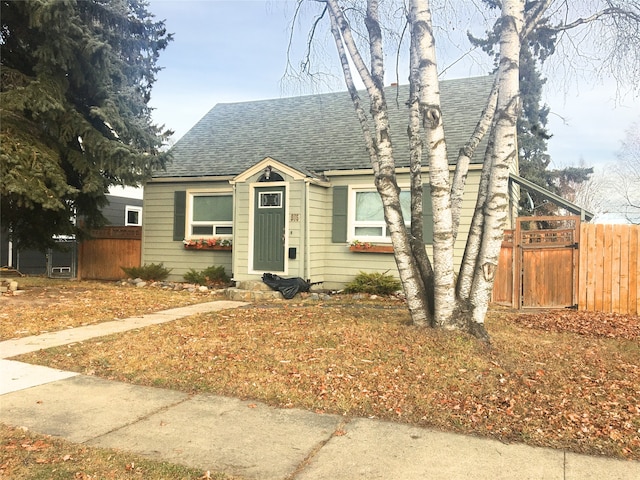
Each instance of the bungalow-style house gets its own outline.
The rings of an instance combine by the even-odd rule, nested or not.
[[[353,105],[347,92],[217,105],[172,147],[173,161],[165,171],[158,171],[145,186],[142,255],[142,264],[161,263],[172,270],[169,279],[180,281],[189,269],[202,270],[210,265],[221,266],[237,281],[258,280],[267,272],[286,277],[300,277],[330,289],[341,288],[361,271],[397,272],[370,163]],[[479,119],[493,83],[493,76],[447,80],[441,83],[441,104],[452,172],[459,148],[467,142]],[[401,197],[409,219],[409,148],[406,130],[408,117],[408,86],[389,86],[386,92]],[[483,142],[477,150],[469,170],[455,252],[455,262],[461,261],[476,200],[485,146]],[[511,174],[512,228],[516,217],[519,188],[537,191],[567,211],[588,220],[594,215],[517,175],[517,166]],[[424,169],[425,192],[423,210],[427,218],[431,213],[427,168]],[[432,236],[432,220],[425,221],[425,240],[429,243]],[[370,248],[358,249],[356,243],[375,245]]]
[[[347,92],[340,92],[242,103],[218,104],[172,147],[173,161],[164,171],[157,171],[145,186],[142,256],[142,264],[161,263],[172,270],[169,279],[179,281],[189,269],[202,270],[210,265],[223,266],[235,281],[259,280],[265,272],[322,283],[324,288],[341,288],[361,271],[396,272],[379,197],[374,187],[372,171],[352,102]],[[468,139],[480,117],[494,78],[486,76],[445,81],[441,83],[442,108],[451,164],[455,160],[458,150]],[[407,119],[408,86],[389,86],[386,91],[399,186],[404,189],[401,198],[409,210],[409,191]],[[456,245],[456,261],[461,258],[476,197],[484,148],[478,150],[469,171],[460,231]],[[375,248],[358,250],[352,245],[357,242],[374,244]],[[428,243],[431,232],[431,221],[426,221],[425,238]],[[425,216],[430,214],[430,197],[425,195]],[[425,169],[425,190],[429,188]]]

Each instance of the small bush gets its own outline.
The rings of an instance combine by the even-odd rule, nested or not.
[[[363,293],[381,295],[389,295],[401,289],[401,284],[399,280],[386,272],[382,273],[377,272],[371,273],[360,272],[353,281],[347,284],[345,288],[345,293]]]
[[[205,285],[206,281],[203,273],[195,270],[196,269],[191,268],[188,272],[183,275],[183,278],[186,282],[201,285]]]
[[[162,263],[158,264],[146,264],[140,267],[120,267],[130,278],[140,278],[143,280],[148,281],[152,280],[159,281],[165,280],[168,276],[172,269],[165,268]]]
[[[201,271],[197,271],[192,268],[183,276],[184,280],[190,283],[207,286],[212,285],[228,284],[230,280],[223,266],[211,266]]]

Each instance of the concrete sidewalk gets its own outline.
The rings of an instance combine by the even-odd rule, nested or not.
[[[138,386],[0,359],[4,392],[0,399],[0,422],[15,426],[24,426],[35,432],[53,435],[90,446],[114,448],[205,470],[224,472],[250,479],[270,480],[355,479],[480,479],[640,479],[640,463],[577,455],[556,450],[530,447],[518,444],[506,444],[493,440],[453,434],[382,421],[318,414],[296,409],[276,409],[260,403],[210,395],[190,395],[169,390]],[[208,308],[217,309],[243,305],[239,302],[213,302]],[[23,342],[37,349],[49,346],[33,339]],[[4,359],[6,343],[2,342],[0,348]],[[188,315],[190,306],[179,315]]]

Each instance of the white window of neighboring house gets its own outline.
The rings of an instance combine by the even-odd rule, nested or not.
[[[233,198],[231,194],[227,193],[219,194],[221,193],[198,192],[189,194],[188,234],[189,238],[211,238],[226,237],[231,238],[233,231]]]
[[[142,226],[142,207],[130,206],[127,205],[125,208],[125,226]]]
[[[389,232],[385,222],[382,201],[378,192],[374,189],[352,189],[349,212],[350,218],[350,240],[354,240],[374,242],[390,242]],[[405,222],[409,225],[411,216],[411,198],[409,190],[400,192],[400,201]]]

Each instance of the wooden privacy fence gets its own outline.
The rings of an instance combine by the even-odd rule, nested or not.
[[[512,306],[517,305],[517,301],[514,297],[514,238],[515,230],[505,230],[499,258],[498,268],[496,272],[492,297],[492,301],[500,304]]]
[[[126,276],[120,267],[139,267],[141,259],[141,227],[131,226],[106,227],[91,232],[92,239],[83,241],[79,244],[78,259],[78,279],[109,280],[117,280]]]
[[[493,293],[493,301],[517,308],[537,307],[542,308],[574,307],[580,310],[633,314],[640,315],[640,263],[638,256],[640,249],[640,225],[580,224],[573,228],[562,228],[543,230],[522,230],[518,222],[518,229],[505,231]],[[571,220],[576,217],[564,217]]]
[[[513,306],[517,308],[548,308],[573,307],[578,303],[575,296],[577,280],[577,252],[579,233],[580,218],[576,216],[552,217],[522,217],[517,219],[516,229],[505,231],[493,293],[493,301]],[[539,229],[538,225],[544,225],[548,227]],[[556,228],[548,228],[551,225],[556,225]]]
[[[581,235],[579,273],[578,304],[579,310],[640,314],[640,300],[640,264],[638,257],[640,250],[640,225],[581,224]]]

